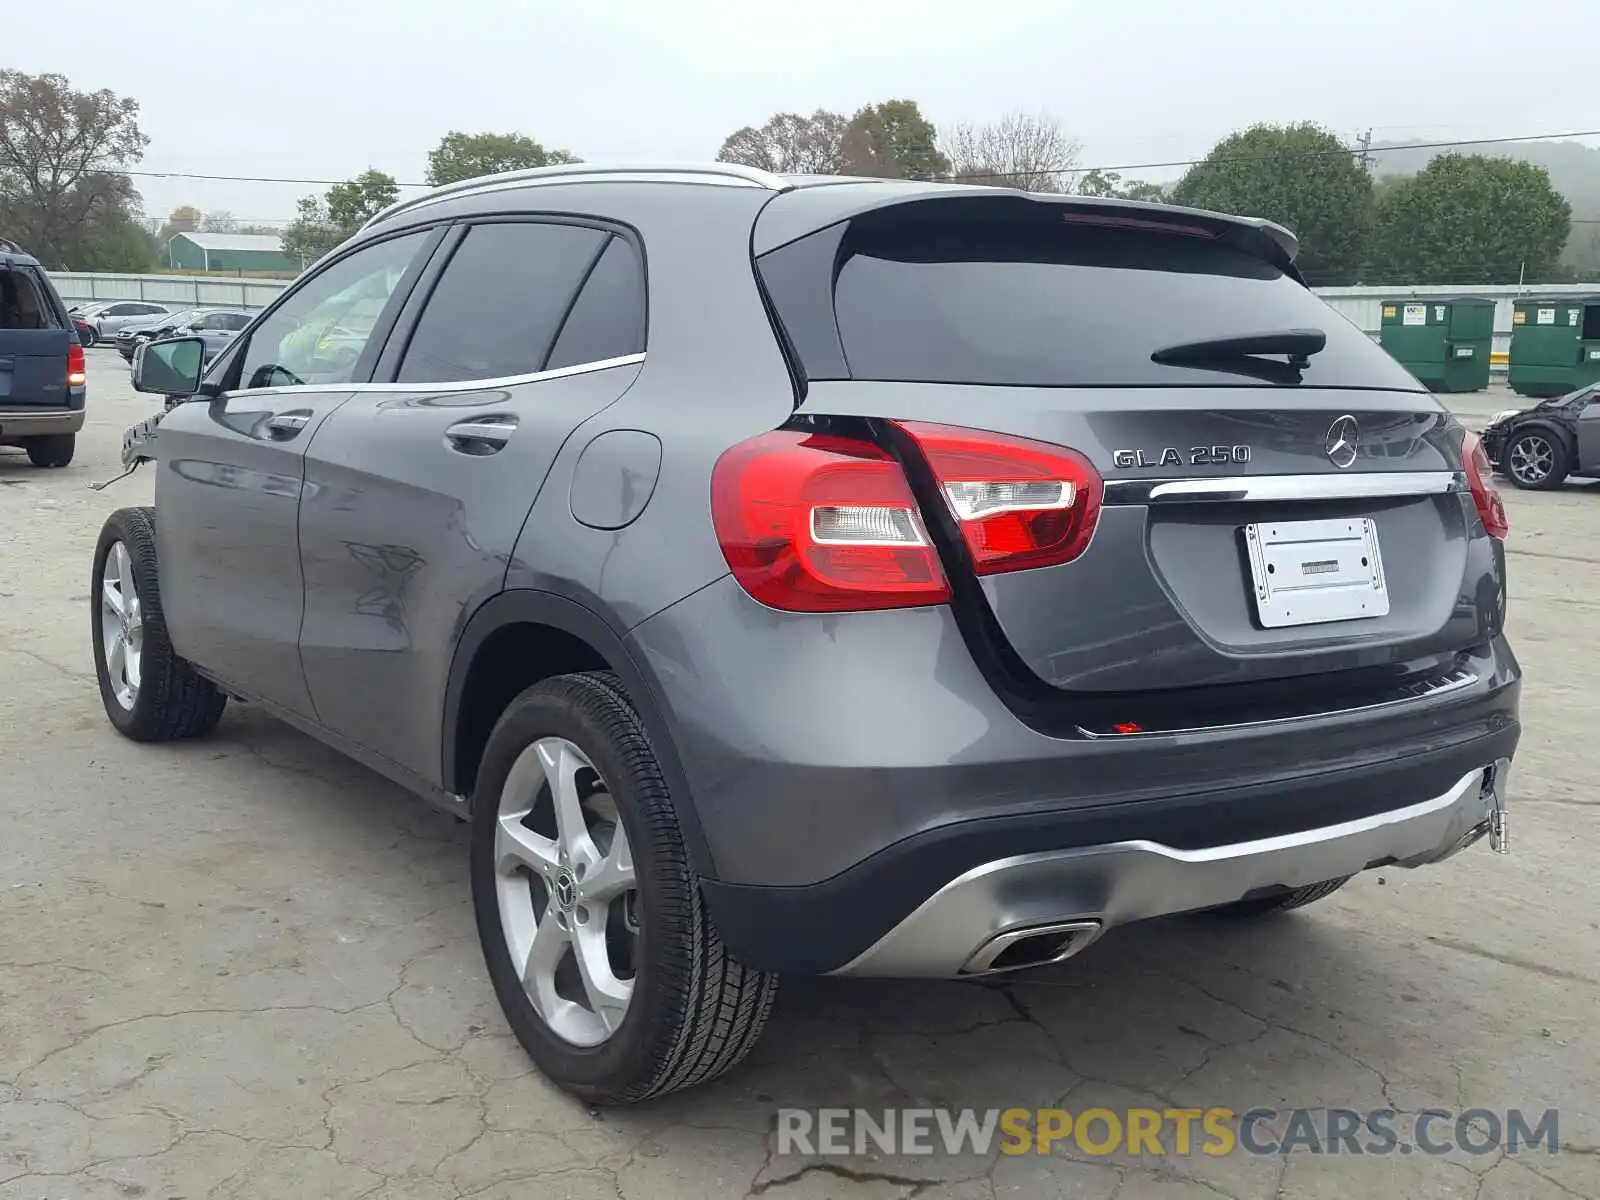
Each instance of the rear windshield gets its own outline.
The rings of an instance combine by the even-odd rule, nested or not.
[[[1031,386],[1260,386],[1266,384],[1418,389],[1417,382],[1356,327],[1279,268],[1213,236],[1091,223],[1091,214],[1061,206],[999,198],[926,201],[882,209],[815,233],[761,257],[758,267],[777,315],[809,378]],[[1150,357],[1162,349],[1225,337],[1304,328],[1323,330],[1328,343],[1303,372],[1288,371],[1283,356],[1161,365]]]
[[[19,330],[55,329],[61,327],[52,304],[47,299],[40,281],[31,269],[12,269],[0,268],[0,329]]]

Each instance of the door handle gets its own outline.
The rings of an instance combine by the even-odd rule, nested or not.
[[[491,416],[464,420],[450,427],[446,432],[447,446],[459,452],[480,456],[494,453],[503,448],[517,428],[517,420],[513,417],[495,417]]]
[[[264,422],[270,436],[279,440],[286,440],[294,437],[310,423],[312,417],[308,412],[292,412],[275,413]]]

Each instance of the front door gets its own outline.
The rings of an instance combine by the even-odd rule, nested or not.
[[[645,341],[642,257],[628,237],[593,225],[500,219],[460,229],[435,286],[419,286],[381,358],[376,378],[331,415],[308,452],[300,531],[306,602],[300,653],[316,709],[326,726],[428,780],[439,779],[442,699],[456,639],[471,611],[502,588],[508,556],[558,451],[576,427],[624,393],[638,373]]]
[[[298,657],[298,636],[304,607],[297,524],[305,484],[304,455],[327,417],[352,396],[355,383],[369,379],[377,348],[433,238],[425,230],[368,245],[317,269],[262,318],[220,368],[221,394],[178,405],[162,421],[157,486],[157,534],[166,621],[178,651],[245,695],[268,702],[302,717],[315,718]]]

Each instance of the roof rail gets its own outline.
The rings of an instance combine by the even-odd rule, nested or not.
[[[21,255],[26,255],[27,253],[18,243],[6,238],[0,237],[0,253],[7,253]]]
[[[774,173],[740,164],[716,162],[685,164],[611,164],[573,163],[526,169],[476,177],[440,186],[418,196],[394,202],[370,218],[361,228],[366,229],[409,209],[451,197],[509,185],[534,185],[622,177],[662,177],[663,182],[672,177],[686,178],[701,177],[739,182],[773,191],[791,191],[793,183]]]

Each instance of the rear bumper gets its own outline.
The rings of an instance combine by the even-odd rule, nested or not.
[[[0,409],[0,444],[11,444],[18,440],[41,435],[78,433],[85,423],[85,410],[80,407],[72,410],[37,411]]]
[[[1400,809],[1278,837],[1185,850],[1142,839],[1022,855],[983,864],[951,880],[836,973],[886,976],[952,976],[1005,970],[1007,947],[1027,951],[1014,960],[1021,966],[1060,959],[1078,951],[1109,928],[1135,921],[1218,906],[1249,896],[1346,877],[1380,865],[1414,867],[1439,862],[1488,834],[1504,849],[1504,796],[1510,761],[1505,759],[1468,773],[1441,794]]]

